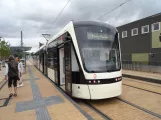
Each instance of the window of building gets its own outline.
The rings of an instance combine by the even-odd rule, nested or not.
[[[142,34],[149,33],[149,25],[145,25],[147,26],[142,26]]]
[[[128,37],[127,36],[127,31],[123,31],[122,34],[122,38]]]
[[[153,23],[152,26],[152,31],[154,32],[155,31],[159,31],[160,29],[160,22],[156,22],[158,23]]]
[[[138,35],[138,28],[135,28],[131,30],[131,35],[133,36]]]

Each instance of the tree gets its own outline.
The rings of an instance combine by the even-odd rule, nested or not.
[[[0,59],[6,59],[10,54],[10,47],[9,43],[4,40],[0,39]]]

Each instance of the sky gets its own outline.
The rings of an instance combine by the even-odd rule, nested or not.
[[[20,31],[23,31],[23,41],[25,46],[31,46],[35,49],[38,48],[39,42],[44,43],[47,41],[40,34],[47,33],[54,35],[62,29],[62,28],[72,20],[77,21],[94,20],[114,8],[126,0],[71,0],[64,10],[55,23],[53,23],[55,19],[67,2],[69,0],[11,0],[0,0],[0,36],[2,37],[12,45],[10,46],[15,46],[20,45],[20,41],[21,37],[20,35]],[[159,13],[161,12],[161,0],[132,0],[126,4],[107,15],[100,19],[103,22],[105,22],[115,26],[115,27],[120,26],[124,24],[129,23],[148,16]]]

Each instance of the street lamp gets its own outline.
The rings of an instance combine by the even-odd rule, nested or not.
[[[50,38],[50,34],[42,34],[42,35],[46,40],[48,42]]]
[[[51,35],[49,34],[42,34],[42,35],[46,40],[47,41],[46,44],[46,46],[49,40]],[[47,51],[47,46],[46,48],[46,53]],[[47,54],[48,54],[48,53],[47,52]]]

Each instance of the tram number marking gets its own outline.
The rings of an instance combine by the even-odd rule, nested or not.
[[[96,75],[95,73],[93,76],[95,80],[97,76]]]
[[[62,43],[62,36],[60,36],[60,40]]]

